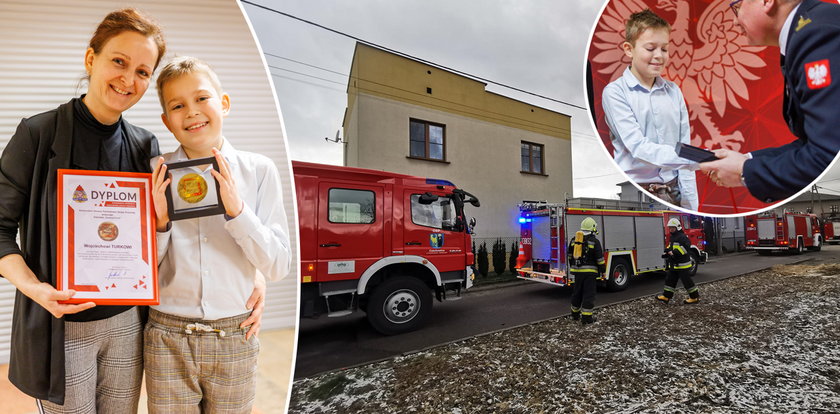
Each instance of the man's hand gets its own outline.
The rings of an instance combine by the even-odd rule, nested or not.
[[[212,150],[219,166],[219,172],[211,169],[211,173],[219,183],[220,196],[225,207],[226,214],[231,217],[237,217],[241,212],[243,208],[243,203],[239,196],[229,165],[218,149],[214,148]]]
[[[171,182],[171,178],[167,177],[167,167],[164,163],[164,157],[159,157],[157,165],[152,174],[152,194],[157,222],[157,231],[161,232],[166,230],[169,222],[168,211],[168,203],[165,195],[166,189]]]
[[[252,311],[248,318],[240,324],[240,329],[250,325],[250,327],[246,335],[246,340],[250,339],[251,336],[257,336],[260,330],[261,322],[265,301],[266,283],[265,278],[261,273],[257,273],[257,277],[255,277],[255,284],[253,292],[246,303],[246,307],[253,310]]]
[[[714,151],[719,160],[710,162],[700,163],[700,169],[704,172],[718,185],[724,187],[737,187],[742,186],[741,175],[743,170],[743,166],[748,157],[736,151],[725,149],[718,149]]]

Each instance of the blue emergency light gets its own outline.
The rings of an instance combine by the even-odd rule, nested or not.
[[[521,216],[518,220],[520,224],[525,223],[526,223],[526,218],[522,217]]]
[[[455,186],[452,182],[447,180],[438,179],[426,178],[426,183],[430,185],[439,185],[450,186],[454,187]]]

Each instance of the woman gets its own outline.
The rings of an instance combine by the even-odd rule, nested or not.
[[[13,323],[9,379],[21,390],[37,399],[41,412],[136,412],[142,375],[142,325],[138,308],[125,306],[94,306],[93,302],[72,305],[57,303],[73,296],[73,290],[56,291],[55,253],[56,229],[56,169],[63,168],[117,171],[150,172],[148,159],[159,154],[157,140],[151,132],[131,125],[120,115],[139,101],[148,88],[154,70],[165,53],[165,45],[160,26],[133,8],[111,12],[99,25],[90,41],[84,60],[88,81],[87,93],[50,111],[22,120],[0,159],[0,273],[17,287]],[[20,226],[21,249],[15,242],[15,234]]]

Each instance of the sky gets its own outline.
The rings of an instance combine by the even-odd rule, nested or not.
[[[584,60],[588,38],[603,3],[597,0],[577,1],[536,0],[526,2],[509,0],[415,1],[370,0],[338,1],[292,1],[248,0],[254,3],[287,13],[362,39],[455,69],[574,105],[585,107]],[[263,49],[277,92],[287,134],[292,159],[331,164],[342,164],[342,146],[324,139],[334,139],[341,125],[347,102],[346,85],[356,40],[244,3],[243,4]],[[573,175],[575,196],[614,198],[620,189],[614,185],[626,179],[612,164],[595,136],[587,111],[489,84],[487,90],[572,116]]]
[[[370,42],[455,69],[585,108],[584,63],[590,33],[605,2],[598,0],[574,1],[540,0],[519,1],[507,0],[355,0],[351,1],[247,0]],[[341,125],[347,102],[346,87],[356,40],[243,2],[269,65],[284,121],[292,159],[338,165],[342,164],[342,145],[325,140],[334,138]],[[487,90],[572,116],[572,145],[574,197],[617,198],[618,183],[625,181],[596,137],[587,111],[490,84]],[[824,193],[840,195],[840,164],[823,176],[820,184]]]

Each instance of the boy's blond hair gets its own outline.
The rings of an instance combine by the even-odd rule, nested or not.
[[[625,35],[625,41],[635,46],[635,42],[642,33],[647,29],[666,29],[669,33],[671,29],[670,24],[661,17],[653,12],[649,9],[645,9],[645,10],[632,14],[626,22]]]
[[[163,93],[163,86],[168,82],[176,79],[182,76],[195,73],[202,73],[208,76],[209,79],[220,97],[223,93],[220,82],[216,74],[209,65],[197,58],[186,56],[174,57],[159,73],[156,84],[159,100],[165,114],[168,111],[165,105]]]

